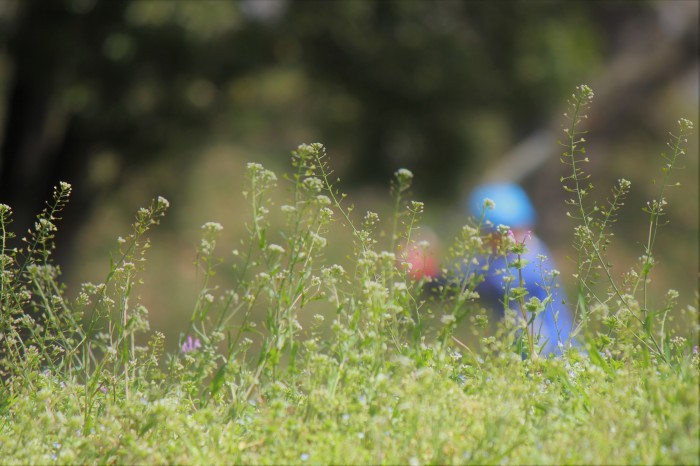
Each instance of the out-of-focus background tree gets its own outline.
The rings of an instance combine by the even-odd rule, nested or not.
[[[571,223],[565,219],[557,141],[567,99],[576,84],[587,83],[597,92],[590,120],[590,167],[601,199],[616,178],[623,176],[633,181],[633,190],[616,231],[620,242],[614,261],[620,274],[641,254],[648,228],[640,208],[658,192],[650,181],[659,177],[664,141],[680,116],[698,122],[698,1],[645,2],[481,2],[389,0],[305,1],[276,0],[196,1],[0,0],[0,201],[14,207],[16,231],[25,231],[59,179],[73,183],[74,197],[59,231],[57,259],[71,284],[103,279],[115,238],[126,233],[136,208],[158,193],[171,200],[172,210],[155,235],[146,284],[139,290],[151,312],[154,327],[171,334],[181,328],[198,290],[194,261],[199,225],[212,219],[225,225],[224,256],[244,233],[243,171],[246,161],[258,161],[277,171],[289,170],[288,153],[300,143],[320,141],[328,147],[333,167],[359,208],[385,211],[390,175],[401,166],[416,173],[414,197],[426,201],[426,222],[446,241],[466,218],[462,200],[472,186],[484,179],[505,178],[523,183],[540,211],[539,235],[549,242],[565,275],[571,273]],[[657,247],[659,262],[654,276],[656,289],[678,288],[685,304],[693,302],[698,278],[698,137],[694,135],[679,178],[684,187],[670,194],[669,222]]]

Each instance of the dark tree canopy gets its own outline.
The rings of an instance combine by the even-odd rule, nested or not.
[[[615,52],[621,26],[632,18],[656,16],[652,4],[621,5],[602,2],[419,2],[400,0],[312,1],[168,2],[67,0],[9,0],[0,12],[0,38],[4,43],[3,69],[8,77],[0,84],[5,95],[0,160],[0,201],[14,207],[17,226],[24,231],[59,179],[76,184],[74,200],[63,234],[79,224],[98,192],[108,192],[142,164],[167,163],[177,173],[197,163],[196,150],[214,134],[228,127],[226,121],[248,118],[231,97],[233,84],[246,77],[256,80],[260,71],[276,67],[299,70],[311,92],[305,109],[282,108],[289,121],[305,117],[330,147],[341,146],[348,157],[348,181],[385,182],[399,165],[421,172],[428,182],[417,187],[423,196],[448,198],[455,193],[458,175],[468,169],[478,155],[479,118],[494,114],[512,142],[529,135],[558,111],[571,88],[597,71],[605,57]],[[85,183],[89,165],[105,151],[117,156],[100,183]],[[163,190],[177,191],[176,181],[153,180]]]

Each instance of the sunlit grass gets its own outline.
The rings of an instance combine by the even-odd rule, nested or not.
[[[613,270],[609,260],[616,245],[609,228],[631,185],[621,180],[607,205],[590,203],[582,132],[593,91],[582,85],[574,92],[562,159],[572,170],[563,181],[570,196],[578,267],[572,287],[578,289],[576,342],[561,341],[562,356],[539,355],[533,329],[525,324],[537,307],[519,295],[525,320],[510,312],[498,324],[483,322],[477,294],[478,272],[446,278],[445,285],[428,293],[423,280],[412,279],[406,252],[416,244],[424,206],[409,197],[413,174],[399,169],[391,185],[390,213],[359,212],[340,190],[322,144],[301,145],[292,155],[292,173],[282,176],[254,162],[247,165],[242,189],[249,220],[232,237],[219,222],[201,222],[201,240],[192,255],[197,265],[192,279],[202,286],[177,343],[149,329],[149,312],[139,296],[140,283],[151,247],[147,234],[166,214],[170,202],[160,197],[138,212],[131,233],[119,238],[103,283],[85,284],[70,300],[52,259],[53,237],[72,187],[64,182],[20,248],[10,246],[12,209],[0,204],[0,342],[1,348],[0,449],[4,463],[264,463],[333,464],[516,463],[580,464],[643,463],[697,464],[699,452],[698,393],[699,371],[697,306],[685,310],[692,325],[678,331],[667,324],[668,313],[677,311],[677,292],[653,296],[647,282],[654,277],[655,234],[663,234],[663,212],[672,195],[662,188],[648,207],[649,235],[638,263]],[[470,219],[450,251],[468,258],[491,253],[481,219]],[[682,119],[670,137],[670,152],[658,163],[669,187],[692,124]],[[518,254],[528,245],[507,240],[508,228],[503,228],[498,254]],[[179,293],[166,284],[158,283],[159,294]]]

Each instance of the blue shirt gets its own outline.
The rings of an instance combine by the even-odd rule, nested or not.
[[[561,354],[562,345],[569,342],[573,328],[573,319],[569,309],[563,299],[564,295],[558,277],[551,273],[555,268],[549,252],[544,243],[533,235],[525,244],[526,251],[520,258],[528,263],[521,269],[523,286],[528,291],[524,299],[526,303],[535,296],[543,303],[549,295],[552,300],[546,302],[544,308],[534,320],[534,333],[539,334],[538,347],[542,347],[542,354]],[[519,271],[511,264],[518,259],[516,254],[509,254],[507,258],[491,256],[483,259],[482,265],[490,264],[484,273],[483,280],[476,289],[484,303],[502,316],[505,308],[504,301],[506,290],[521,286]],[[512,300],[507,304],[522,320],[522,314],[518,300]],[[503,278],[511,276],[510,283]],[[528,311],[528,320],[532,316]]]

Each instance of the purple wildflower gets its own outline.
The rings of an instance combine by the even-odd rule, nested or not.
[[[201,343],[199,339],[197,338],[194,339],[190,336],[188,336],[186,341],[182,344],[181,351],[183,354],[186,353],[193,351],[201,347]]]

